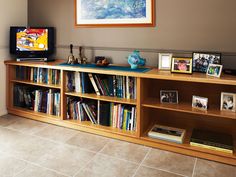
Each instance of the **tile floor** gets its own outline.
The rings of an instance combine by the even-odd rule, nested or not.
[[[236,177],[236,167],[186,156],[161,150],[151,148],[121,141],[111,139],[78,131],[52,125],[10,115],[0,116],[0,177],[182,177]]]

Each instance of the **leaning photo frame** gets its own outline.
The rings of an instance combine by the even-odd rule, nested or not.
[[[171,69],[171,65],[172,55],[171,53],[159,53],[159,60],[158,69],[163,70],[169,70]]]

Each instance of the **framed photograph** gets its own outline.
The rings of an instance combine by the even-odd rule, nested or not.
[[[194,95],[192,98],[192,107],[198,109],[203,110],[207,110],[208,106],[208,98],[196,96]]]
[[[215,77],[220,77],[222,71],[222,67],[224,66],[220,65],[214,64],[209,64],[207,71],[207,75]]]
[[[168,103],[177,104],[178,102],[178,91],[174,90],[161,90],[160,93],[160,102],[163,103]]]
[[[208,65],[211,64],[221,64],[221,54],[219,53],[202,53],[194,52],[193,55],[193,71],[196,72],[201,72],[206,73],[207,71]]]
[[[158,68],[161,70],[170,70],[171,68],[171,64],[172,54],[168,53],[159,53],[159,63]]]
[[[235,107],[236,95],[233,93],[222,92],[221,95],[221,110],[228,111],[236,112],[234,111],[236,110]]]
[[[181,58],[173,57],[172,60],[171,68],[171,72],[179,73],[183,73],[192,74],[192,58]]]
[[[136,26],[155,26],[155,4],[155,0],[142,0],[136,1],[138,0],[114,1],[108,1],[103,0],[99,1],[89,0],[74,0],[75,6],[75,26],[82,27],[115,27],[119,26],[126,27],[131,26],[129,27]]]

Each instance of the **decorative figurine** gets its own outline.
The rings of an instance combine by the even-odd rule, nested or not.
[[[69,64],[73,64],[77,63],[76,60],[76,59],[73,54],[73,44],[70,44],[70,56],[69,54],[67,63]]]
[[[81,45],[79,48],[79,56],[77,60],[79,64],[86,64],[87,63],[87,59],[82,53],[82,49],[83,49]]]
[[[131,66],[131,69],[136,69],[140,66],[144,66],[146,62],[146,59],[140,57],[140,52],[138,50],[134,50],[133,53],[131,53],[128,57],[128,62]]]

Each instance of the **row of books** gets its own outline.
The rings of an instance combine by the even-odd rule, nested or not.
[[[60,74],[60,70],[51,69],[34,67],[16,66],[16,71],[15,76],[17,80],[24,80],[33,82],[37,83],[50,84],[56,84],[56,85],[60,84],[60,79],[61,81]]]
[[[98,95],[113,96],[121,98],[134,99],[136,99],[136,78],[127,76],[123,76],[95,74],[80,72],[68,72],[67,75],[67,91],[73,92],[74,91],[80,93],[95,93]]]
[[[233,154],[233,152],[234,148],[232,135],[210,131],[209,130],[193,129],[193,131],[190,140],[190,145],[192,146],[199,147],[222,152]],[[182,144],[184,140],[184,138],[186,134],[186,130],[173,127],[155,124],[148,133],[148,137],[164,140]]]
[[[38,112],[47,113],[45,114],[60,116],[60,94],[61,93],[56,90],[52,89],[36,89],[32,87],[19,85],[15,85],[14,88],[14,106],[25,108]]]
[[[105,126],[109,126],[120,129],[125,130],[135,131],[136,129],[136,107],[120,104],[116,104],[107,102],[90,100],[85,100],[81,99],[79,100],[76,98],[71,97],[67,97],[67,119],[71,119],[83,121],[90,121],[94,124],[102,125]]]

